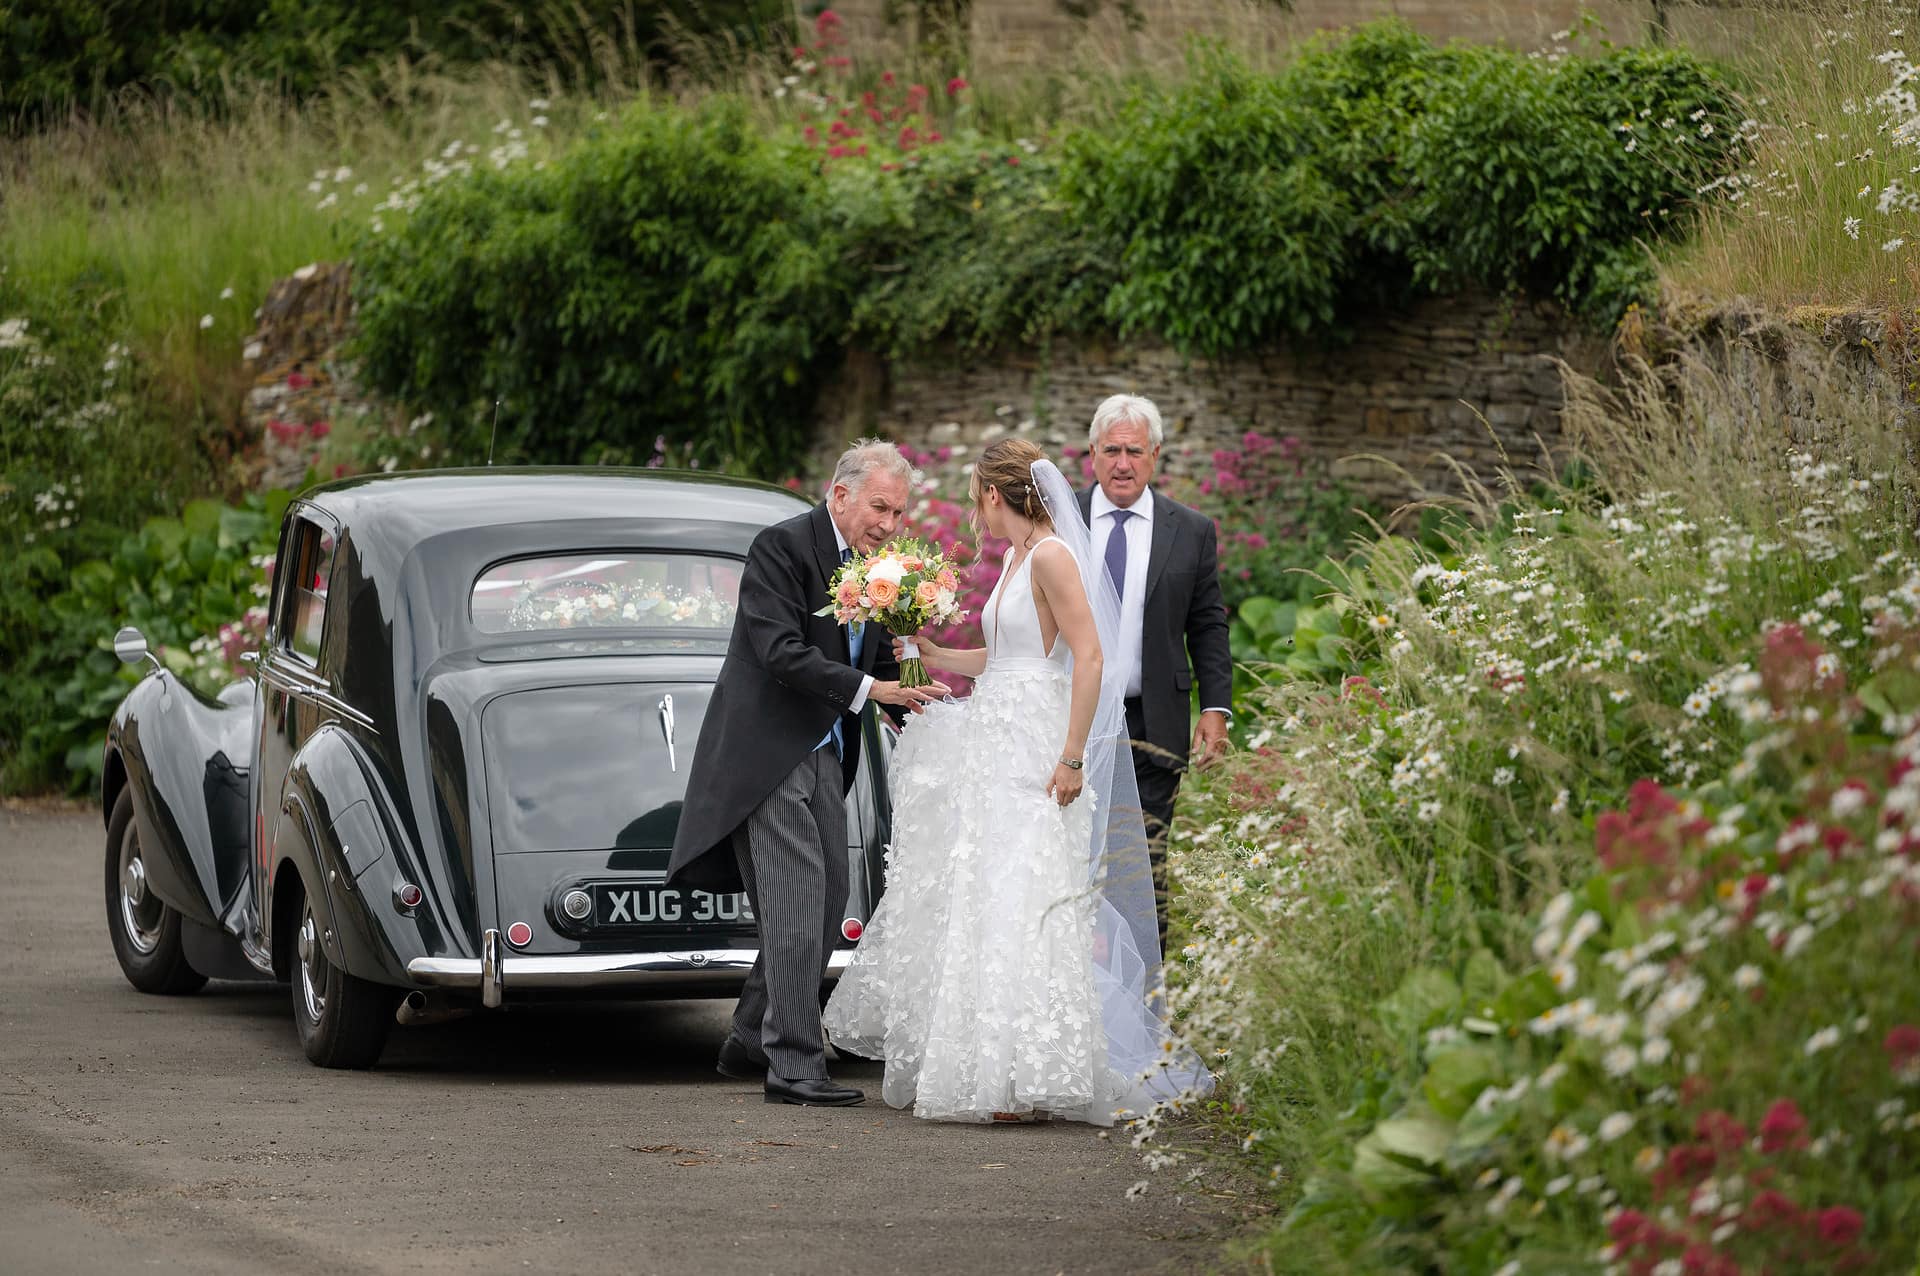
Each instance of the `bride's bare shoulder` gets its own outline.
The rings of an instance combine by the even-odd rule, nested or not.
[[[1077,561],[1065,541],[1056,536],[1050,536],[1033,547],[1031,553],[1036,570],[1054,569],[1077,570]]]
[[[1034,573],[1040,580],[1043,587],[1049,584],[1063,586],[1070,581],[1078,587],[1080,577],[1078,563],[1070,548],[1059,538],[1049,538],[1034,547],[1031,552]]]

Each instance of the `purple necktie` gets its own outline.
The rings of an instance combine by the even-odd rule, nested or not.
[[[1126,521],[1134,516],[1131,510],[1116,509],[1110,512],[1114,523],[1105,548],[1105,563],[1117,596],[1124,599],[1128,552]]]

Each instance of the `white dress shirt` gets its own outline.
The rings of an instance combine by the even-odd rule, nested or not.
[[[1144,490],[1128,509],[1133,516],[1124,520],[1123,534],[1127,537],[1127,562],[1124,586],[1121,592],[1121,627],[1124,650],[1115,654],[1127,671],[1126,695],[1136,697],[1141,694],[1141,649],[1144,630],[1144,601],[1152,542],[1153,500],[1150,488]],[[1104,571],[1109,540],[1115,529],[1114,513],[1119,509],[1107,496],[1103,489],[1096,485],[1091,498],[1092,532],[1096,560]]]
[[[1124,649],[1118,656],[1127,671],[1126,695],[1137,698],[1141,693],[1141,651],[1144,633],[1144,605],[1153,536],[1154,501],[1150,488],[1145,488],[1131,506],[1126,507],[1133,516],[1125,520],[1124,531],[1127,538],[1127,568],[1121,603],[1121,624]],[[1115,526],[1114,513],[1119,508],[1107,496],[1104,489],[1095,484],[1091,494],[1091,534],[1095,556],[1104,568],[1107,545]],[[1206,708],[1201,712],[1229,713],[1224,707]]]
[[[875,680],[871,674],[863,676],[863,681],[857,694],[852,701],[848,712],[858,715],[864,706]],[[829,520],[835,532],[837,550],[843,555],[850,545],[844,537],[830,513]],[[879,635],[868,635],[869,640]]]

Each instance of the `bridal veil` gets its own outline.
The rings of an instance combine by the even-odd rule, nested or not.
[[[1186,1101],[1210,1093],[1214,1082],[1197,1056],[1173,1037],[1166,1023],[1158,926],[1146,831],[1133,765],[1124,704],[1129,671],[1117,659],[1106,662],[1098,705],[1085,752],[1084,778],[1095,797],[1089,848],[1090,884],[1099,894],[1094,937],[1096,974],[1111,1069],[1130,1080],[1125,1104],[1142,1116],[1157,1103]],[[1074,553],[1104,653],[1123,652],[1120,598],[1093,550],[1091,534],[1070,484],[1054,462],[1036,461],[1031,472],[1056,532]]]

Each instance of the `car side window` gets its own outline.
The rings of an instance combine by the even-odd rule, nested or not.
[[[335,547],[333,531],[297,515],[289,530],[289,540],[279,568],[291,573],[284,579],[279,626],[280,645],[310,660],[318,658]]]

